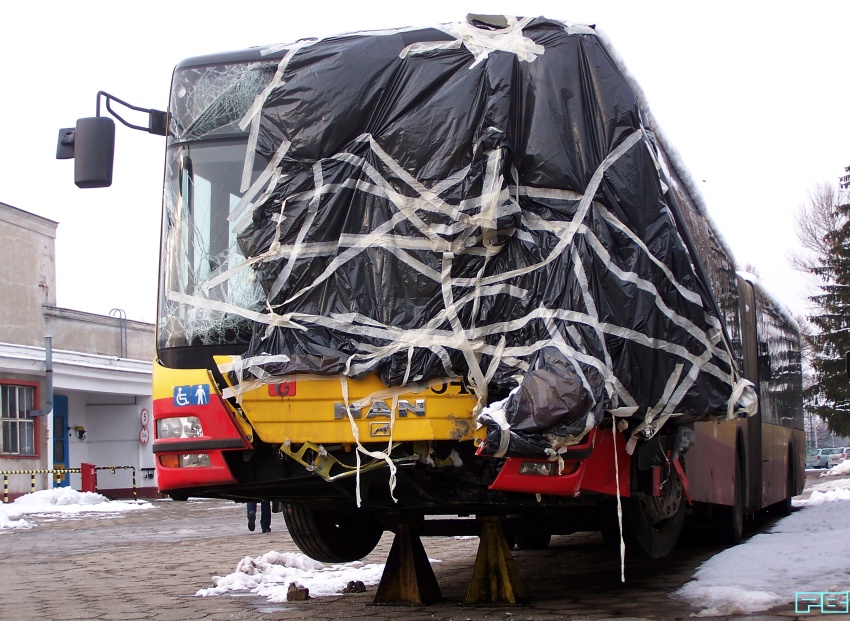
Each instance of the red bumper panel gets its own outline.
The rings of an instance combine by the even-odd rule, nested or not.
[[[530,474],[520,474],[520,468],[525,462],[544,463],[548,460],[508,457],[495,481],[489,486],[490,490],[565,496],[578,496],[582,491],[595,492],[613,495],[617,493],[617,472],[619,472],[619,493],[623,496],[630,495],[629,489],[631,456],[625,451],[625,437],[621,434],[616,435],[617,464],[615,468],[614,441],[610,430],[602,431],[593,429],[584,444],[572,446],[564,456],[565,467],[563,474],[542,475]]]
[[[179,398],[156,399],[153,404],[154,429],[157,430],[157,421],[165,418],[194,416],[198,418],[204,434],[196,438],[154,439],[152,450],[156,456],[157,482],[160,491],[204,486],[237,483],[225,462],[222,451],[252,449],[251,444],[240,431],[229,408],[225,405],[219,395],[207,393],[209,398],[200,398],[184,405]],[[165,465],[174,461],[172,456],[186,454],[207,454],[211,465],[184,467]]]

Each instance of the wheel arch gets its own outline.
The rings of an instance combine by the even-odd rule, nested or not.
[[[753,513],[758,510],[760,501],[760,490],[754,488],[754,486],[748,483],[753,480],[750,475],[750,467],[748,456],[747,444],[744,429],[739,425],[735,435],[735,458],[740,468],[742,481],[734,481],[734,473],[733,478],[734,484],[740,486],[744,493],[744,507],[745,513]],[[736,468],[733,472],[737,472]]]
[[[802,493],[802,489],[805,483],[805,452],[803,458],[802,469],[797,458],[797,452],[794,437],[789,439],[787,450],[787,456],[788,462],[787,467],[787,471],[789,478],[788,487],[792,496]]]

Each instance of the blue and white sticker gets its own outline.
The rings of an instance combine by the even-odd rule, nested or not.
[[[174,406],[179,407],[194,405],[208,405],[210,397],[210,384],[200,384],[198,385],[191,385],[175,386],[173,396]]]

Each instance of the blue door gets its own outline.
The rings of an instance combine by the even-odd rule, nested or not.
[[[64,468],[68,468],[69,463],[68,456],[68,397],[54,394],[53,423],[53,454],[52,461],[54,470]],[[65,474],[60,477],[53,476],[53,487],[66,487],[70,485],[69,474]]]

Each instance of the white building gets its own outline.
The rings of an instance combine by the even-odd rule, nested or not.
[[[55,246],[57,223],[0,202],[0,261],[7,266],[15,266],[0,273],[0,420],[0,474],[21,471],[47,471],[65,467],[75,469],[85,463],[97,466],[97,491],[112,497],[132,497],[133,468],[140,497],[156,495],[151,446],[151,365],[155,355],[154,325],[126,319],[119,308],[104,316],[56,307]],[[6,474],[9,500],[31,490],[32,474]],[[57,484],[52,475],[44,472],[35,475],[35,489],[44,489]],[[81,474],[70,474],[57,483],[82,489]],[[52,373],[47,374],[47,348],[52,349]],[[48,375],[52,375],[52,396],[48,389]]]

